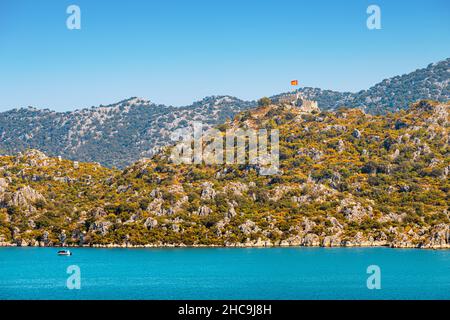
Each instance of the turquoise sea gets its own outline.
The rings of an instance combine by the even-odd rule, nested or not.
[[[375,248],[185,248],[149,249],[112,249],[72,248],[73,256],[57,256],[58,248],[0,248],[0,299],[450,299],[450,250],[430,250]],[[368,290],[367,285],[367,268],[371,265],[379,266],[381,289]],[[66,282],[69,276],[67,268],[74,265],[80,268],[80,289],[67,289]]]

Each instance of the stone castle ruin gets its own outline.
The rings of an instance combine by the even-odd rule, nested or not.
[[[300,108],[301,109],[305,112],[320,111],[317,101],[307,99],[299,92],[296,93],[289,94],[281,96],[277,100],[277,102],[281,104],[285,104]]]

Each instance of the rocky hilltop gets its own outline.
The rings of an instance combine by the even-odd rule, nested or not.
[[[235,114],[257,106],[256,101],[245,101],[229,96],[213,96],[183,107],[159,105],[140,98],[131,98],[114,104],[61,113],[49,110],[42,110],[30,107],[0,113],[0,154],[13,154],[31,148],[38,149],[52,156],[87,162],[98,162],[107,167],[124,168],[141,158],[150,156],[161,147],[170,144],[170,133],[192,121],[201,121],[206,126],[212,126],[223,123],[227,118],[233,118]],[[450,100],[450,58],[408,74],[387,79],[369,89],[356,93],[338,92],[316,88],[303,88],[299,91],[307,99],[317,101],[321,110],[334,110],[342,106],[361,109],[370,114],[381,114],[407,108],[409,104],[421,99],[430,99],[440,101]],[[286,93],[272,97],[276,101]]]
[[[236,165],[175,164],[170,159],[171,148],[165,148],[150,158],[141,160],[122,170],[110,169],[95,163],[74,162],[48,156],[38,150],[31,150],[12,156],[0,156],[0,241],[2,245],[37,246],[328,246],[380,246],[434,248],[450,248],[449,183],[450,160],[449,151],[449,102],[420,101],[409,109],[385,115],[371,115],[357,109],[340,109],[332,112],[283,104],[267,105],[240,113],[217,128],[222,131],[239,128],[257,128],[278,129],[280,133],[280,162],[278,175],[259,176],[257,166],[248,164]]]
[[[450,58],[436,63],[429,64],[426,68],[418,69],[410,73],[385,79],[366,90],[362,90],[356,93],[350,92],[339,92],[308,87],[299,90],[306,98],[317,101],[321,109],[326,110],[332,110],[344,106],[361,109],[370,114],[384,114],[387,112],[396,112],[403,109],[407,109],[411,103],[424,99],[429,99],[443,102],[450,100]]]

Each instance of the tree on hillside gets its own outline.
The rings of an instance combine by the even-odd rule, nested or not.
[[[271,99],[267,97],[264,97],[258,100],[258,106],[267,106],[271,104],[272,103]]]

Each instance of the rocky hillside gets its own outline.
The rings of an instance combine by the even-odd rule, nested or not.
[[[0,113],[0,153],[11,154],[31,148],[39,149],[52,156],[61,156],[68,159],[81,161],[98,162],[106,166],[123,168],[143,157],[149,156],[160,147],[170,144],[170,133],[176,129],[184,127],[191,121],[201,121],[207,126],[223,123],[227,117],[232,118],[235,114],[256,106],[256,101],[245,101],[229,96],[216,96],[206,98],[191,105],[179,108],[170,106],[158,105],[142,99],[133,98],[111,105],[62,113],[32,108],[15,109],[7,112]],[[450,97],[449,81],[450,59],[443,61],[405,75],[385,80],[371,88],[357,93],[343,93],[315,88],[303,88],[301,91],[306,98],[318,101],[319,107],[324,110],[332,110],[342,106],[362,109],[371,114],[379,114],[406,108],[411,103],[421,99],[431,99],[446,102]]]
[[[383,116],[368,115],[357,109],[343,109],[333,112],[314,110],[310,112],[286,105],[270,105],[238,114],[234,119],[219,127],[221,131],[249,127],[280,130],[280,170],[277,175],[261,176],[256,165],[182,165],[172,163],[169,156],[171,149],[167,148],[150,159],[143,159],[121,171],[90,163],[80,163],[48,157],[43,153],[33,150],[14,156],[0,156],[0,241],[5,245],[71,245],[136,246],[171,245],[266,246],[276,245],[333,246],[387,245],[398,247],[449,248],[450,244],[449,206],[450,202],[449,103],[423,101],[413,105],[409,110]]]

